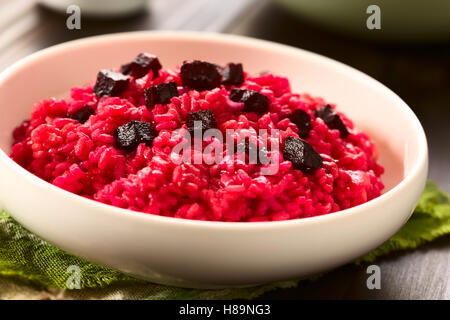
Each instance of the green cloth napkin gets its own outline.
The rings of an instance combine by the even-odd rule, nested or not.
[[[102,267],[71,255],[44,241],[28,231],[15,221],[5,211],[0,211],[0,292],[7,290],[35,290],[32,292],[49,292],[73,298],[92,298],[149,299],[225,299],[238,298],[249,299],[254,298],[270,290],[296,286],[302,279],[280,282],[249,288],[238,288],[215,290],[186,289],[154,284],[133,278],[117,271]],[[422,244],[433,240],[450,232],[450,202],[448,196],[435,185],[429,181],[414,213],[407,223],[389,240],[373,251],[358,259],[355,263],[372,262],[379,257],[398,250],[413,249]],[[81,289],[68,290],[66,282],[69,276],[66,269],[72,265],[77,265],[81,270]]]

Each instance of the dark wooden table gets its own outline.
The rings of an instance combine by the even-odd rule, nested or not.
[[[386,85],[401,96],[415,112],[424,126],[428,138],[430,153],[430,178],[439,184],[445,191],[450,192],[450,42],[424,45],[404,45],[375,43],[344,37],[319,28],[290,15],[267,0],[149,0],[149,9],[133,16],[114,20],[82,18],[81,30],[68,30],[65,26],[66,15],[38,7],[30,0],[0,0],[0,71],[16,60],[45,47],[70,40],[98,34],[138,30],[162,29],[179,30],[199,30],[223,32],[245,35],[287,44],[319,53],[343,62],[365,72]],[[376,262],[381,268],[381,290],[368,290],[366,286],[366,267],[349,265],[336,269],[315,282],[305,282],[296,288],[279,290],[265,294],[262,298],[281,299],[450,299],[450,237],[445,237],[415,251],[391,255]]]

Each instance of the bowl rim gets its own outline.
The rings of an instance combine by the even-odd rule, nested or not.
[[[158,39],[189,41],[206,41],[219,44],[234,44],[266,49],[270,51],[281,52],[295,55],[299,54],[342,70],[351,76],[365,82],[377,90],[383,90],[385,94],[389,95],[410,119],[417,129],[417,141],[419,148],[418,159],[407,175],[396,185],[390,190],[376,198],[354,207],[319,216],[293,219],[281,221],[245,222],[236,222],[193,220],[155,215],[118,207],[89,199],[62,189],[36,176],[12,160],[4,150],[0,147],[0,161],[16,174],[21,175],[30,183],[37,187],[45,189],[69,201],[78,201],[87,206],[92,206],[99,210],[109,211],[107,214],[124,216],[128,215],[132,219],[156,223],[167,223],[176,226],[203,228],[213,229],[259,230],[278,228],[297,227],[318,223],[325,223],[352,216],[362,210],[370,209],[376,206],[381,202],[389,201],[398,193],[407,188],[411,181],[425,169],[426,170],[428,162],[428,149],[426,136],[422,126],[416,115],[400,97],[387,87],[375,79],[360,71],[341,62],[307,50],[279,43],[244,36],[209,32],[183,31],[134,31],[108,34],[83,38],[62,43],[42,49],[19,60],[0,72],[0,86],[7,80],[9,76],[33,63],[37,59],[82,45],[90,45],[104,42],[147,38],[147,40]]]

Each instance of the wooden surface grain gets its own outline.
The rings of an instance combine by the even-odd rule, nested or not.
[[[450,42],[437,44],[411,45],[384,44],[349,38],[329,32],[290,15],[267,0],[150,0],[148,9],[136,15],[115,20],[82,18],[82,30],[68,30],[65,26],[66,15],[53,12],[37,6],[31,0],[0,0],[0,70],[17,60],[40,49],[62,42],[98,34],[138,30],[156,29],[217,31],[251,36],[287,44],[316,52],[346,63],[368,74],[388,86],[407,102],[417,115],[425,128],[430,150],[430,178],[438,183],[445,191],[450,192]],[[445,237],[414,251],[395,254],[377,261],[381,269],[381,290],[368,290],[366,286],[366,266],[348,265],[337,269],[316,280],[301,283],[298,288],[279,290],[265,294],[261,298],[282,299],[450,299],[450,237]]]

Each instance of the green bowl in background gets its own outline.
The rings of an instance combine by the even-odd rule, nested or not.
[[[417,42],[440,41],[450,39],[450,1],[446,0],[387,0],[383,1],[377,0],[273,0],[278,4],[306,21],[314,22],[334,31],[365,38],[392,41]],[[366,25],[366,20],[371,14],[365,12],[370,5],[379,5],[381,15],[381,30],[369,30]]]

